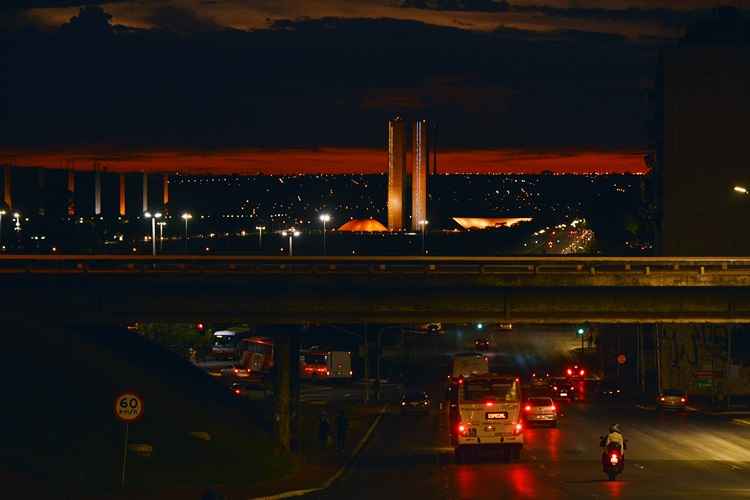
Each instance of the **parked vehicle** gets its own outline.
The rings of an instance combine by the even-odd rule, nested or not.
[[[431,401],[428,394],[426,392],[419,390],[412,390],[404,393],[401,398],[400,405],[400,410],[402,415],[412,414],[427,415],[429,412],[431,405]]]

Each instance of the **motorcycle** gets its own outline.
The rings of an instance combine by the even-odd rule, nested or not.
[[[606,437],[600,435],[600,447],[605,448],[605,449],[602,453],[602,461],[603,471],[608,477],[609,481],[614,481],[619,473],[620,475],[624,470],[624,456],[623,452],[627,447],[627,440],[625,440],[623,449],[621,449],[619,443],[613,443],[606,444]]]

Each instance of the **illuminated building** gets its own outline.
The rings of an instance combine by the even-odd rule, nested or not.
[[[392,231],[400,231],[404,229],[404,205],[406,197],[406,149],[405,122],[398,117],[388,122],[388,198],[387,202],[388,212],[388,229]]]
[[[429,171],[429,154],[428,133],[429,123],[425,120],[418,120],[414,125],[413,144],[414,142],[413,153],[412,188],[412,202],[411,227],[413,231],[418,231],[422,230],[421,221],[428,220],[427,213],[427,175]]]
[[[338,228],[338,231],[343,232],[384,232],[388,230],[382,223],[374,219],[352,219]]]

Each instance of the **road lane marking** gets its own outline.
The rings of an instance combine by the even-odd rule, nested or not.
[[[743,425],[750,426],[750,419],[744,419],[734,418],[736,419],[732,419],[732,422],[739,425]]]

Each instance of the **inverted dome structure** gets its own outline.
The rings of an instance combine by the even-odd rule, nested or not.
[[[338,231],[347,232],[386,232],[389,230],[381,223],[374,219],[354,219],[347,222],[338,228]]]

